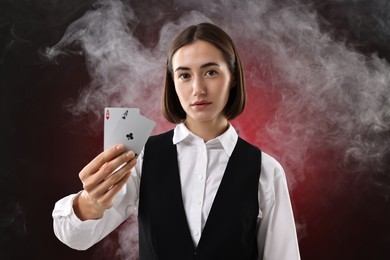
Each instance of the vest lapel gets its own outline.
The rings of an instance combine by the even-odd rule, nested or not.
[[[171,145],[171,149],[169,149],[170,157],[171,161],[175,162],[174,163],[170,165],[170,171],[169,171],[171,175],[170,177],[173,183],[171,187],[174,191],[174,199],[175,199],[178,206],[178,209],[177,214],[179,214],[185,223],[186,230],[184,231],[186,236],[189,240],[193,241],[187,219],[184,207],[181,186],[180,175],[178,167],[177,154],[177,150],[176,145]],[[195,252],[195,246],[193,242],[192,245]]]

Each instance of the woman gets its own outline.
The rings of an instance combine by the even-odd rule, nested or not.
[[[55,235],[68,246],[81,250],[88,248],[110,233],[134,211],[138,212],[140,255],[140,260],[159,259],[208,259],[212,260],[241,259],[300,259],[293,214],[283,169],[276,160],[240,138],[229,121],[237,117],[243,111],[246,101],[245,81],[240,60],[231,38],[217,26],[207,23],[189,26],[175,38],[168,53],[163,101],[163,111],[167,120],[177,124],[174,130],[149,138],[142,153],[137,159],[132,151],[125,151],[123,145],[119,144],[106,150],[90,162],[79,174],[84,190],[58,201],[53,212]],[[111,173],[125,162],[124,167],[114,174]]]

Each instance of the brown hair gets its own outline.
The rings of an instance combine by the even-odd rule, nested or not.
[[[221,51],[226,62],[233,77],[233,82],[234,86],[230,89],[229,98],[223,112],[229,121],[237,117],[244,109],[246,102],[246,90],[243,72],[241,62],[233,42],[229,35],[220,28],[215,25],[208,23],[201,23],[199,24],[190,26],[180,33],[174,40],[169,48],[165,76],[165,82],[163,94],[162,111],[167,120],[172,123],[180,123],[186,118],[186,114],[180,103],[179,99],[176,93],[173,79],[172,58],[176,51],[180,48],[197,40],[201,40],[206,41],[212,44]]]

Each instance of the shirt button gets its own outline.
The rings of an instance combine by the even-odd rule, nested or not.
[[[194,234],[195,236],[199,236],[199,231],[195,231]]]
[[[198,175],[198,179],[201,180],[203,180],[204,176],[203,178],[203,175],[199,174],[201,175]]]
[[[198,201],[197,205],[198,203],[199,207],[202,203],[202,201]]]

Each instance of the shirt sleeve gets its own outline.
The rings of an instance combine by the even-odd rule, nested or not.
[[[259,216],[259,225],[257,238],[258,242],[259,259],[268,260],[299,260],[300,258],[296,229],[287,183],[284,171],[280,164],[272,157],[263,152],[262,155],[262,164],[259,187],[259,205],[260,209]]]
[[[115,229],[133,213],[136,212],[138,205],[138,200],[141,168],[142,162],[142,153],[138,159],[136,167],[133,168],[131,176],[125,186],[119,191],[114,200],[113,206],[109,209],[105,211],[104,215],[100,219],[94,220],[89,220],[81,221],[76,215],[73,210],[73,201],[78,194],[73,194],[63,198],[56,202],[52,213],[53,221],[53,226],[54,232],[58,239],[73,249],[81,250],[85,250],[92,246],[101,240]]]

